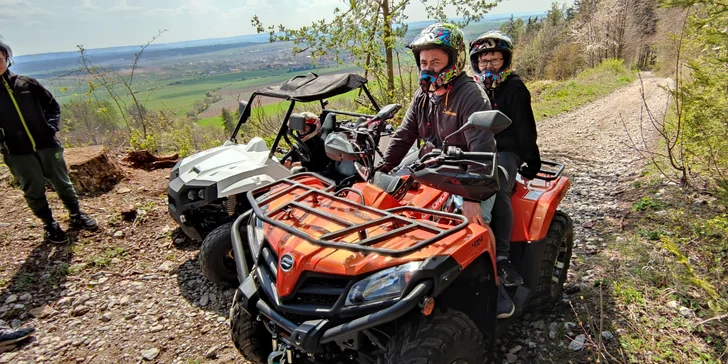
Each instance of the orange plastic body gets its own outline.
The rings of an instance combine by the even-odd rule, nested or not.
[[[470,224],[466,228],[420,250],[399,258],[389,257],[373,253],[366,254],[328,247],[321,247],[266,224],[263,231],[278,257],[288,254],[292,255],[296,263],[289,272],[279,272],[276,279],[276,288],[279,296],[284,298],[292,293],[302,273],[308,271],[335,276],[358,276],[413,261],[421,261],[433,256],[451,256],[464,268],[483,254],[489,254],[494,267],[495,250],[494,237],[489,226]],[[315,215],[296,208],[274,214],[270,217],[304,232],[313,237],[318,238],[325,234],[340,230],[345,227],[326,216],[333,216],[338,219],[358,224],[383,217],[382,211],[367,211],[357,207],[364,196],[364,205],[380,210],[386,210],[401,206],[414,206],[440,211],[450,194],[430,187],[420,185],[415,189],[411,190],[399,201],[376,186],[360,182],[352,187],[362,195],[351,192],[345,193],[345,199],[352,203],[348,204],[324,197],[318,199],[306,198],[301,203],[314,207],[322,216]],[[512,199],[514,215],[513,241],[536,241],[545,237],[551,220],[557,207],[570,185],[568,178],[562,177],[548,183],[537,179],[528,184],[518,180]],[[426,230],[416,230],[372,245],[379,248],[402,249],[434,235]],[[306,192],[304,189],[297,189],[270,203],[267,208],[271,211]],[[395,228],[386,224],[367,229],[368,237],[377,236]],[[428,220],[429,216],[414,216],[410,214],[405,217],[444,228],[449,225]],[[315,178],[306,178],[298,182],[323,190],[324,186]],[[355,244],[361,239],[357,234],[353,233],[335,241]]]
[[[373,253],[369,254],[355,253],[346,250],[318,246],[270,225],[264,223],[264,233],[278,257],[288,254],[292,255],[296,263],[290,271],[286,272],[279,271],[276,280],[276,289],[279,296],[284,298],[292,293],[302,273],[308,271],[335,276],[355,276],[377,271],[412,261],[421,261],[433,256],[451,256],[463,267],[467,266],[478,257],[488,252],[494,258],[493,235],[489,227],[484,227],[477,224],[470,224],[466,228],[411,254],[398,258],[384,256]],[[296,208],[274,214],[270,217],[315,237],[342,229],[341,225],[325,216],[330,215],[340,219],[355,223],[361,223],[382,217],[382,213],[365,211],[331,199],[321,198],[317,201],[307,198],[302,203],[315,207],[323,216],[317,216]],[[363,192],[366,205],[380,209],[401,206],[399,202],[374,185],[360,184],[353,187]],[[433,236],[430,232],[423,230],[416,230],[373,245],[380,248],[401,249]],[[302,194],[306,190],[297,189],[268,205],[268,212]],[[382,225],[367,229],[368,235],[373,237],[391,230],[391,226]],[[356,233],[335,240],[354,244],[361,239]],[[360,195],[349,192],[346,198],[355,203],[360,203]],[[421,191],[420,196],[437,195],[436,190],[426,187],[419,187],[430,191]],[[416,220],[444,228],[449,226],[422,219]]]
[[[570,186],[570,182],[568,178],[563,176],[553,181],[545,181],[536,179],[526,183],[520,180],[517,183],[511,200],[514,214],[514,220],[511,241],[518,242],[524,242],[537,241],[542,239],[546,236],[551,221],[557,208]]]

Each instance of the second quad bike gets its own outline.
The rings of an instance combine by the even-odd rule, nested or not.
[[[279,86],[271,86],[254,92],[247,102],[241,101],[239,107],[240,118],[230,138],[223,145],[186,157],[173,167],[168,181],[168,209],[170,214],[189,238],[200,242],[214,229],[238,216],[249,209],[244,194],[251,189],[291,175],[291,170],[283,165],[286,160],[296,157],[300,160],[306,160],[311,157],[307,146],[289,127],[296,105],[313,103],[312,108],[320,107],[320,120],[332,120],[334,129],[338,124],[334,115],[361,117],[361,114],[327,109],[328,98],[360,90],[364,91],[374,110],[379,111],[379,107],[366,86],[367,79],[357,74],[318,75],[310,73],[294,77]],[[237,142],[238,133],[251,116],[251,110],[255,101],[264,97],[273,98],[290,103],[270,148],[261,137],[254,137],[244,145]],[[288,150],[281,149],[282,142],[288,143]]]
[[[373,169],[375,157],[382,152],[378,148],[381,136],[386,134],[388,122],[402,106],[398,104],[391,104],[382,107],[376,115],[370,115],[332,111],[328,113],[322,126],[322,138],[317,141],[321,143],[320,148],[331,145],[335,145],[341,135],[353,135],[357,144],[357,150],[350,150],[350,157],[343,158],[339,155],[334,155],[330,160],[330,173],[339,178],[335,181],[337,188],[344,188],[367,179],[363,177],[364,170]],[[200,248],[198,260],[202,272],[211,282],[224,286],[234,286],[239,283],[236,272],[231,235],[232,221],[216,228],[206,236]],[[289,117],[289,129],[295,132],[301,132],[305,126],[302,118],[294,114]],[[336,122],[334,116],[340,114],[359,117],[356,122]]]
[[[541,309],[558,300],[569,267],[573,238],[573,225],[569,217],[556,209],[569,188],[569,179],[561,175],[564,166],[550,162],[556,170],[542,170],[538,178],[527,183],[520,178],[513,195],[515,218],[511,259],[526,282],[509,292],[518,308],[510,320],[497,320],[496,309],[498,279],[495,269],[495,243],[490,227],[469,223],[466,217],[442,210],[449,197],[442,192],[482,201],[498,191],[496,153],[468,152],[446,145],[447,137],[441,149],[430,151],[408,167],[411,176],[395,180],[365,174],[366,181],[336,190],[335,182],[313,173],[302,173],[253,189],[246,194],[252,211],[238,217],[231,228],[238,283],[230,313],[231,337],[237,349],[252,363],[482,363],[497,334],[529,308]],[[476,127],[498,131],[504,129],[511,121],[497,110],[475,113],[462,128]],[[354,158],[358,147],[341,145],[337,150],[342,158]]]

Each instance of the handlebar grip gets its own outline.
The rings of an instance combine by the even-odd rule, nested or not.
[[[466,159],[476,161],[492,161],[495,157],[496,153],[490,152],[461,152],[456,157],[462,159]]]

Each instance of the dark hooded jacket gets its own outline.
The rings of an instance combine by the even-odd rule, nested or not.
[[[9,71],[0,76],[0,148],[3,154],[28,154],[40,149],[57,147],[61,145],[54,135],[59,130],[60,112],[60,107],[51,93],[34,78],[16,75]]]
[[[489,101],[483,89],[464,73],[452,80],[452,88],[446,95],[438,96],[436,100],[420,89],[416,93],[414,98],[401,124],[393,135],[385,153],[382,171],[389,171],[400,163],[414,142],[419,138],[430,143],[436,147],[441,149],[443,139],[463,126],[474,112],[492,110]],[[471,128],[447,140],[449,145],[458,147],[465,151],[478,152],[495,152],[495,145],[492,132],[475,128]]]
[[[540,153],[537,144],[537,130],[531,104],[531,99],[529,91],[518,75],[511,73],[502,84],[489,92],[493,108],[502,112],[511,119],[512,124],[507,128],[495,136],[499,152],[511,152],[517,154],[521,160],[537,170],[541,164]]]

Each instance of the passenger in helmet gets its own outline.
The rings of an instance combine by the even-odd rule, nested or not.
[[[510,262],[509,256],[511,233],[513,226],[513,214],[511,198],[518,170],[524,179],[533,179],[540,170],[541,164],[539,149],[537,145],[537,131],[531,104],[530,94],[524,83],[512,69],[513,43],[509,37],[498,31],[490,31],[481,35],[470,44],[470,63],[476,81],[483,85],[494,108],[502,112],[511,119],[512,123],[508,128],[496,135],[499,169],[499,188],[492,211],[492,227],[496,240],[496,260],[499,274],[507,286],[521,285],[524,281]]]
[[[304,117],[305,121],[304,131],[297,136],[305,143],[311,153],[309,161],[302,161],[300,157],[294,153],[289,165],[291,168],[296,167],[304,167],[306,171],[318,173],[327,174],[331,161],[326,154],[324,146],[324,142],[321,136],[321,120],[316,114],[309,112],[302,112],[300,115]],[[303,169],[297,168],[297,172]]]

